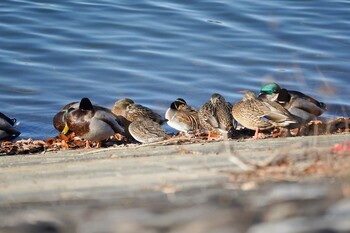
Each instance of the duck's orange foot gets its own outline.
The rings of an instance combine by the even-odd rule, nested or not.
[[[91,146],[91,142],[88,140],[86,140],[85,145],[85,149],[91,149],[92,147]]]
[[[208,132],[208,141],[217,139],[221,138],[221,135],[216,133],[210,132]]]
[[[283,135],[283,131],[280,129],[274,129],[271,134],[272,137],[274,138],[283,136],[282,133]]]

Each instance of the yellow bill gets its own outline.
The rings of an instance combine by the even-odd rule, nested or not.
[[[68,133],[69,129],[68,125],[66,122],[64,129],[63,128],[62,133],[66,135]]]

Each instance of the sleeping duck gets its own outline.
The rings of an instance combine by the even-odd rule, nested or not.
[[[174,102],[172,102],[166,112],[165,117],[168,120],[167,123],[169,126],[181,132],[183,132],[187,133],[187,132],[201,129],[201,127],[199,123],[198,112],[196,109],[191,106],[187,105],[186,101],[185,100],[181,98],[177,98]]]
[[[115,102],[114,106],[112,107],[112,111],[117,117],[125,128],[125,134],[127,138],[132,138],[138,141],[144,143],[152,139],[146,140],[147,135],[152,138],[158,133],[163,134],[161,126],[165,121],[160,115],[149,108],[144,106],[140,104],[136,104],[132,99],[126,98],[122,98]],[[150,123],[152,122],[145,123],[137,122],[143,119],[151,120],[157,124]],[[141,129],[148,131],[143,134]],[[130,124],[136,122],[132,126]],[[147,126],[150,129],[146,129]]]
[[[15,118],[11,119],[4,114],[0,112],[0,141],[12,140],[14,139],[20,135],[20,132],[14,128],[14,124],[16,123],[16,119]]]
[[[199,121],[203,128],[209,131],[209,135],[208,138],[210,138],[210,133],[213,133],[222,135],[225,137],[229,136],[232,132],[236,125],[236,122],[231,113],[232,108],[232,104],[226,101],[224,97],[217,93],[213,93],[209,101],[204,104],[198,111]]]
[[[291,128],[299,126],[299,121],[284,108],[282,106],[275,102],[258,98],[253,91],[245,91],[245,95],[243,96],[242,100],[238,102],[233,106],[232,110],[232,114],[235,119],[242,125],[248,129],[255,130],[255,134],[253,139],[258,139],[260,130],[265,130],[277,127]]]
[[[96,105],[92,105],[91,101],[85,97],[80,100],[79,107],[68,112],[66,119],[66,126],[63,131],[63,133],[67,133],[68,129],[75,133],[75,135],[87,140],[87,148],[90,148],[89,141],[97,141],[99,146],[101,141],[109,138],[117,133],[123,133],[124,129],[119,123],[116,117],[109,109]]]
[[[64,130],[66,123],[68,113],[73,110],[79,108],[79,102],[71,102],[63,107],[58,113],[56,113],[53,119],[53,124],[54,128],[60,132],[61,132]]]
[[[141,118],[145,118],[150,119],[162,125],[165,121],[160,115],[149,108],[139,104],[134,104],[136,103],[132,100],[128,98],[123,98],[116,101],[116,102],[112,109],[112,111],[115,115],[124,117],[124,118],[130,122],[133,122]]]
[[[260,93],[259,98],[277,102],[290,112],[292,114],[299,117],[305,123],[315,119],[316,117],[320,115],[328,109],[325,103],[317,101],[317,100],[307,95],[297,91],[288,90],[280,87],[277,83],[269,83],[260,88]]]
[[[138,118],[140,119],[134,121],[129,124],[128,130],[132,137],[139,142],[144,143],[150,143],[165,140],[167,136],[166,132],[164,130],[159,123],[156,122],[148,118]]]

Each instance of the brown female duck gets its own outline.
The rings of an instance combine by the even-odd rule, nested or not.
[[[255,131],[254,139],[258,139],[259,130],[265,130],[270,129],[276,127],[287,127],[296,126],[299,124],[298,120],[293,117],[287,110],[277,103],[267,100],[262,100],[257,97],[254,92],[250,91],[246,91],[244,96],[241,101],[237,102],[232,109],[232,114],[235,119],[242,125],[247,128]]]
[[[185,100],[181,98],[177,98],[174,102],[172,102],[170,106],[167,110],[165,116],[166,119],[168,120],[167,123],[169,126],[181,132],[183,132],[187,133],[187,132],[201,129],[201,127],[199,123],[198,112],[196,109],[188,105],[187,104]]]
[[[232,132],[231,130],[236,127],[236,122],[231,114],[232,104],[226,101],[224,97],[217,93],[213,93],[209,101],[204,104],[198,111],[199,121],[203,128],[209,131],[209,139],[210,137],[210,131],[216,134],[220,134],[226,136]]]

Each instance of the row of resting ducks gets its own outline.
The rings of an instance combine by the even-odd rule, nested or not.
[[[165,114],[165,120],[161,116],[145,106],[135,103],[130,99],[124,98],[117,101],[111,110],[97,105],[93,105],[88,98],[84,98],[79,102],[72,102],[63,107],[53,118],[53,125],[59,131],[65,134],[72,132],[77,136],[87,140],[87,148],[90,141],[100,142],[116,134],[120,134],[134,139],[142,143],[149,143],[163,140],[168,137],[161,125],[166,122],[170,127],[186,134],[208,131],[208,139],[212,135],[220,135],[225,138],[229,137],[234,133],[238,122],[244,127],[255,131],[254,139],[259,138],[259,131],[276,128],[298,129],[327,110],[326,104],[320,102],[309,96],[297,91],[287,90],[274,83],[269,83],[261,87],[259,97],[253,91],[245,91],[242,99],[234,105],[226,101],[222,95],[216,93],[198,110],[188,104],[184,99],[180,98],[171,103]],[[16,121],[0,114],[0,139],[12,139],[21,134],[13,127]]]

